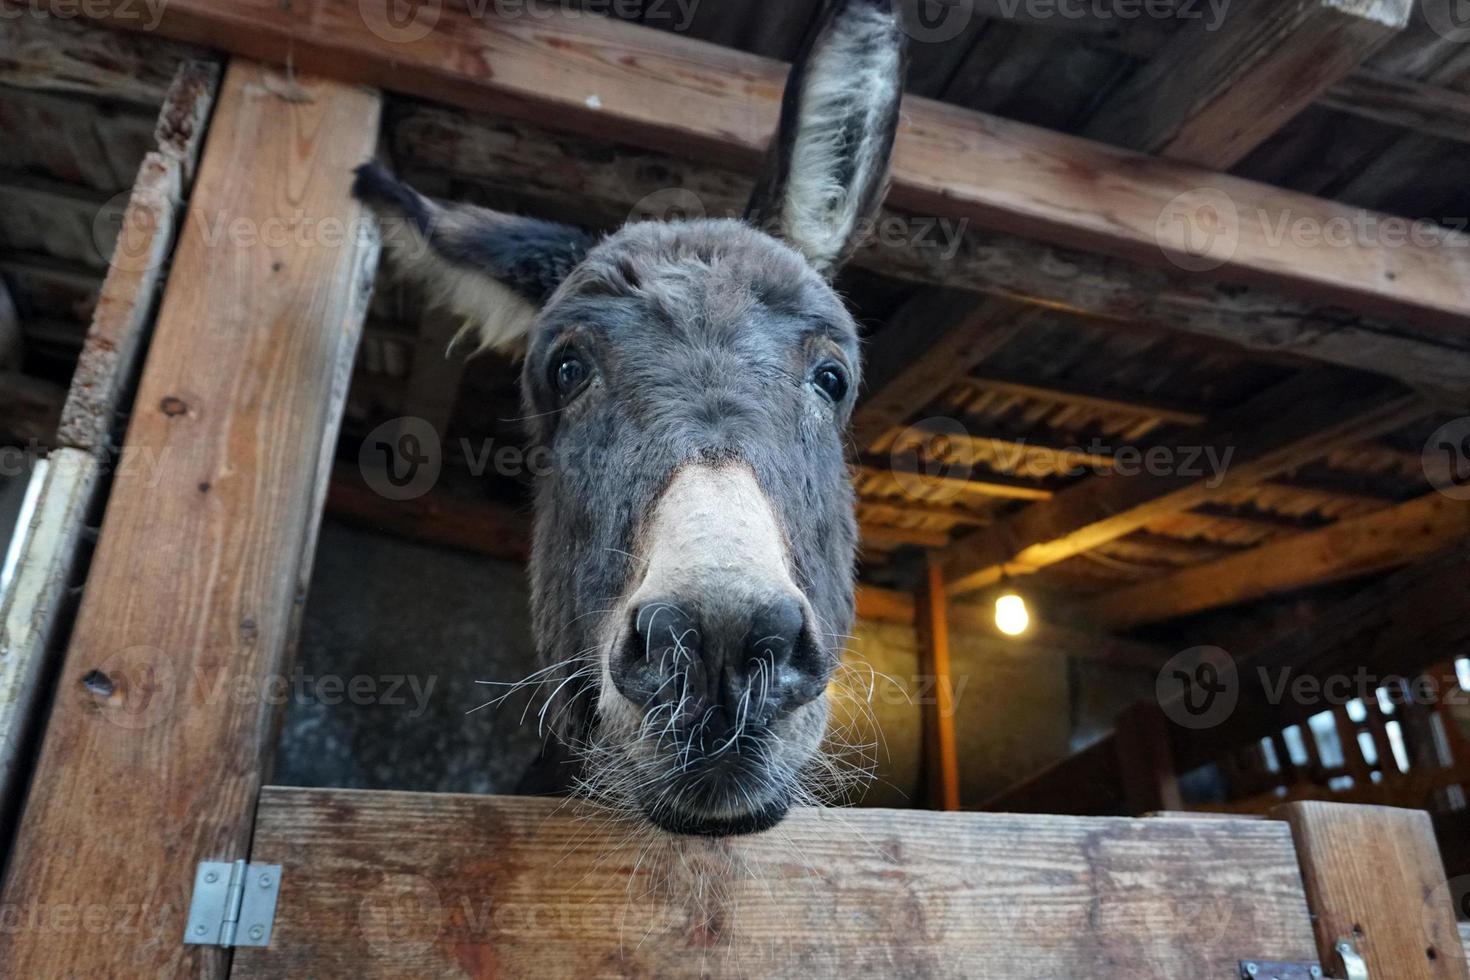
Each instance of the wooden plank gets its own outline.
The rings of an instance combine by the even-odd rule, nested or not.
[[[525,562],[529,556],[531,517],[508,506],[481,500],[470,500],[440,491],[433,491],[409,501],[391,501],[376,492],[364,481],[362,472],[350,466],[338,465],[333,471],[326,506],[328,514],[334,519],[388,534],[437,546],[472,551],[508,561]]]
[[[1026,303],[1085,314],[1102,324],[1147,325],[1264,352],[1315,358],[1409,379],[1452,393],[1464,391],[1470,371],[1470,354],[1410,337],[1396,326],[1334,308],[1322,308],[1269,291],[1216,282],[1206,276],[1167,272],[1097,255],[1059,249],[1022,237],[983,231],[941,215],[939,221],[888,210],[879,219],[886,232],[856,253],[856,264],[900,279],[981,292]],[[521,200],[548,202],[544,215],[610,229],[629,216],[659,216],[673,209],[713,216],[740,216],[752,182],[729,163],[713,166],[674,155],[616,145],[503,120],[489,120],[444,107],[412,106],[397,123],[393,141],[398,157]],[[935,324],[927,324],[926,336],[943,335]]]
[[[1039,501],[1051,500],[1055,491],[1034,481],[998,473],[963,468],[963,475],[924,472],[911,466],[897,465],[885,466],[877,459],[866,457],[853,468],[854,477],[866,480],[897,481],[900,486],[935,496],[939,499],[949,499],[957,497],[987,497],[1008,500]]]
[[[1290,824],[1300,861],[1322,963],[1334,962],[1333,949],[1338,940],[1352,940],[1366,963],[1369,977],[1390,976],[1398,980],[1466,980],[1470,971],[1456,926],[1456,915],[1430,819],[1423,811],[1374,807],[1353,807],[1317,802],[1291,803],[1273,813]]]
[[[1326,93],[1320,102],[1323,106],[1424,134],[1463,143],[1470,142],[1470,93],[1366,68],[1361,69]]]
[[[50,668],[51,652],[74,579],[88,517],[95,503],[100,467],[94,456],[75,450],[61,449],[49,454],[30,524],[16,530],[25,537],[14,581],[0,600],[0,823],[17,812],[28,758],[28,740]]]
[[[1185,807],[1168,738],[1168,720],[1157,704],[1139,703],[1119,714],[1114,742],[1118,755],[1125,801],[1129,812],[1138,816],[1159,811],[1179,811]]]
[[[1453,547],[1470,535],[1470,504],[1435,492],[1410,502],[1361,517],[1345,519],[1322,529],[1280,539],[1259,547],[1122,588],[1086,602],[1078,614],[1109,629],[1124,630],[1147,623],[1256,599],[1318,583],[1363,575],[1404,565]]]
[[[965,377],[967,373],[1021,332],[1036,313],[1015,303],[997,300],[979,300],[970,294],[946,290],[923,290],[903,306],[869,343],[864,356],[866,390],[852,417],[853,443],[865,451]]]
[[[365,311],[377,253],[373,243],[353,234],[338,242],[212,242],[205,226],[225,213],[260,227],[308,213],[361,221],[346,175],[374,149],[380,101],[372,92],[297,74],[297,98],[276,95],[284,82],[258,66],[236,62],[227,73],[124,446],[155,458],[150,480],[121,483],[111,497],[5,886],[4,903],[24,923],[0,948],[0,974],[25,977],[226,975],[229,956],[221,950],[181,945],[195,862],[245,856],[273,710],[261,693],[283,669],[304,567],[315,544],[305,538],[317,518],[326,476],[320,461],[336,437],[333,425]],[[154,910],[141,940],[124,943],[57,942],[43,910],[99,903],[116,910]]]
[[[573,803],[512,798],[272,788],[263,792],[251,860],[284,863],[282,890],[271,948],[235,951],[234,980],[290,976],[334,977],[639,976],[777,977],[888,975],[1018,980],[1115,980],[1120,976],[1233,977],[1242,958],[1313,959],[1312,937],[1288,828],[1280,822],[1230,819],[1141,821],[862,809],[796,812],[775,832],[723,841],[646,839],[629,824]]]
[[[179,61],[200,56],[198,49],[155,38],[104,30],[69,16],[43,17],[23,0],[0,0],[0,84],[43,91],[127,101],[153,109],[166,100]]]
[[[1287,123],[1408,24],[1412,0],[1246,0],[1233,5],[1221,24],[1202,19],[1186,22],[1164,48],[1107,100],[1082,129],[1084,135],[1218,170],[1228,170]]]
[[[1277,235],[1269,216],[1289,215],[1319,228],[1356,227],[1363,214],[1348,206],[1170,163],[916,97],[907,101],[895,154],[892,202],[898,207],[970,220],[981,227],[1158,266],[1179,263],[1198,269],[1199,248],[1191,203],[1208,197],[1217,215],[1226,200],[1240,220],[1229,221],[1230,255],[1207,255],[1213,278],[1277,288],[1290,294],[1420,324],[1439,336],[1465,340],[1470,317],[1470,249],[1456,247],[1464,236],[1448,232],[1387,247],[1374,236],[1351,235],[1331,249]],[[280,58],[289,50],[297,67],[473,109],[557,126],[592,136],[733,163],[754,169],[775,127],[785,67],[777,62],[622,22],[599,18],[560,18],[552,29],[544,17],[477,18],[465,10],[433,6],[435,23],[389,24],[366,15],[355,0],[325,0],[283,7],[274,0],[173,0],[161,10],[156,32],[166,37],[218,45],[251,57]],[[114,2],[90,7],[87,14],[131,30],[141,26]]]
[[[1046,384],[1014,376],[988,371],[971,372],[967,380],[986,390],[1028,398],[1079,406],[1098,411],[1149,418],[1172,424],[1193,427],[1207,422],[1208,414],[1198,407],[1176,404],[1129,392],[1058,384]]]
[[[959,774],[954,715],[955,711],[953,679],[951,669],[949,621],[941,567],[932,557],[926,563],[924,583],[916,595],[914,605],[914,623],[919,643],[919,659],[921,668],[932,682],[933,699],[926,699],[921,708],[924,717],[926,773],[930,808],[955,811],[960,808]]]
[[[1355,379],[1308,371],[1294,377],[1221,417],[1197,437],[1184,441],[1169,458],[1176,461],[1157,472],[1141,473],[1122,479],[1099,475],[1062,491],[1049,503],[1024,509],[1012,517],[958,539],[946,550],[946,575],[953,595],[994,583],[1007,571],[1025,573],[1050,565],[1137,530],[1162,517],[1177,514],[1275,476],[1341,448],[1401,426],[1427,413],[1427,407],[1418,397]],[[1219,461],[1232,454],[1221,472],[1203,476],[1201,468],[1182,465],[1187,453],[1197,461],[1208,458],[1207,450]]]

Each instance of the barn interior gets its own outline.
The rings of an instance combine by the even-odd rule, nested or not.
[[[1136,19],[1078,3],[1069,17],[1037,4],[923,0],[913,5],[908,89],[932,119],[983,117],[998,151],[968,176],[982,186],[995,159],[1048,174],[1038,186],[1098,201],[1099,224],[1128,225],[1134,182],[1167,188],[1166,217],[1205,224],[1201,251],[1114,244],[1091,224],[1062,236],[1040,205],[1008,225],[902,188],[838,285],[864,329],[866,376],[850,440],[861,537],[856,622],[840,682],[852,705],[846,750],[874,775],[849,801],[856,806],[1126,817],[1161,811],[1264,816],[1282,804],[1308,800],[1404,807],[1430,815],[1449,880],[1470,881],[1470,272],[1470,35],[1446,28],[1435,3],[1244,3],[1213,27],[1209,5],[1173,0]],[[275,784],[306,787],[512,795],[540,743],[537,689],[494,704],[496,686],[536,671],[524,576],[539,448],[526,443],[514,357],[447,353],[461,325],[393,276],[379,267],[342,405],[309,584],[303,587],[289,703],[272,747]],[[63,579],[24,665],[7,667],[5,827],[18,820],[54,698],[70,690],[61,667],[111,484],[151,465],[122,451],[133,399],[218,88],[227,40],[167,39],[1,3],[0,104],[0,541],[11,540],[0,588],[0,624],[7,624],[43,493],[80,465]],[[425,194],[610,231],[630,219],[740,214],[759,160],[744,148],[712,154],[708,134],[661,136],[480,108],[383,83],[379,155]],[[793,59],[819,10],[819,0],[583,3],[561,6],[580,30],[607,31],[703,63],[759,68]],[[434,479],[400,494],[386,473],[407,419],[436,441]],[[352,699],[317,683],[344,674],[402,686],[401,697]],[[1209,174],[1239,177],[1221,212]],[[1020,630],[996,606],[1015,595],[1027,610]],[[1117,163],[1094,146],[1142,152]],[[1221,677],[1231,706],[1211,715]]]

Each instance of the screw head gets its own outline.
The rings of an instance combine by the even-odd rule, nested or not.
[[[1314,978],[1320,978],[1322,975],[1322,971],[1319,965],[1312,965],[1309,969],[1310,975]]]
[[[1257,964],[1253,963],[1247,963],[1245,967],[1247,974],[1251,976],[1256,976],[1259,972],[1259,968]]]
[[[250,929],[249,934],[252,939],[260,940],[264,934],[264,927],[257,925]]]
[[[271,887],[273,880],[269,874],[262,874],[257,881],[260,888],[267,888]]]
[[[196,935],[205,935],[207,932],[207,926],[203,924],[200,924],[195,927],[194,931]]]
[[[215,883],[218,879],[218,874],[212,871],[211,872],[207,872],[204,878],[205,882],[210,884]]]

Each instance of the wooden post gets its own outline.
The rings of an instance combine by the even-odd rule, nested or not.
[[[954,722],[953,682],[951,673],[948,613],[941,567],[932,555],[925,568],[926,578],[915,603],[915,625],[920,647],[921,669],[932,678],[932,697],[925,698],[922,707],[924,719],[925,766],[928,778],[929,803],[933,809],[958,810],[960,806],[958,767]]]
[[[182,944],[196,863],[247,856],[261,772],[287,654],[335,440],[335,429],[376,266],[376,239],[358,234],[364,214],[350,196],[351,168],[373,154],[381,101],[373,91],[299,75],[290,83],[253,63],[234,63],[226,74],[123,448],[143,465],[115,482],[83,602],[67,655],[0,906],[13,927],[0,945],[0,975],[8,977],[224,977],[230,959],[224,950]],[[68,928],[60,913],[86,917],[87,930]]]
[[[1157,704],[1139,703],[1127,709],[1117,717],[1115,742],[1127,808],[1133,816],[1162,811],[1179,811],[1184,809],[1170,744],[1167,718]]]
[[[1273,815],[1291,824],[1322,963],[1332,964],[1337,941],[1351,940],[1367,964],[1369,977],[1391,977],[1395,980],[1466,980],[1470,973],[1457,930],[1450,889],[1428,815],[1422,811],[1302,801],[1275,809]]]

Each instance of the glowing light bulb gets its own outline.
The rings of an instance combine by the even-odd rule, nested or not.
[[[1007,636],[1018,636],[1026,632],[1030,624],[1030,616],[1026,603],[1020,595],[1013,593],[1007,593],[997,598],[995,605],[995,622],[998,630]]]

